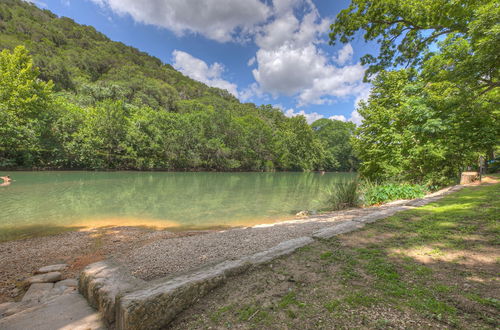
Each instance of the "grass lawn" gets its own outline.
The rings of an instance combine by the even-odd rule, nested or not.
[[[500,270],[500,184],[468,187],[428,206],[407,211],[370,225],[359,231],[318,242],[303,248],[291,255],[232,279],[224,286],[215,290],[181,315],[171,326],[178,329],[207,328],[303,329],[326,328],[443,328],[490,329],[499,328],[500,302],[499,274]]]

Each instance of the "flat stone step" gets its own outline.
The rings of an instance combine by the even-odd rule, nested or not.
[[[60,272],[48,272],[50,273],[41,274],[30,277],[27,281],[32,284],[35,283],[53,283],[59,281],[60,281],[62,276]]]
[[[67,279],[60,281],[56,282],[54,286],[55,288],[66,287],[78,287],[78,281],[75,279]]]
[[[59,272],[64,270],[69,266],[66,264],[54,264],[56,265],[51,265],[42,267],[35,272],[35,274],[40,274],[54,272]]]
[[[90,307],[84,298],[80,294],[76,293],[67,294],[56,297],[42,304],[25,310],[10,316],[0,319],[0,329],[17,330],[35,329],[38,330],[103,330],[107,329],[101,318],[100,314]]]
[[[51,283],[35,283],[30,286],[30,287],[24,296],[23,295],[22,302],[25,303],[39,303],[41,302],[52,294],[52,290],[55,284]]]

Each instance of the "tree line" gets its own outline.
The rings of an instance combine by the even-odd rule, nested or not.
[[[84,106],[54,92],[54,82],[39,80],[39,70],[34,64],[26,48],[19,46],[12,51],[4,49],[0,54],[0,165],[5,168],[125,169],[214,170],[250,170],[254,171],[287,170],[351,170],[356,166],[350,146],[350,138],[354,128],[352,124],[328,120],[316,122],[313,126],[308,125],[303,116],[289,118],[284,116],[281,110],[268,106],[257,107],[253,105],[227,101],[211,96],[190,100],[177,101],[175,111],[131,104],[122,99],[107,98],[93,101],[90,105]]]

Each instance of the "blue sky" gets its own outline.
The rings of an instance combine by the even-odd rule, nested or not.
[[[359,63],[359,57],[375,50],[358,37],[348,45],[328,45],[329,26],[338,12],[348,6],[349,0],[328,1],[324,0],[153,0],[146,1],[127,0],[38,0],[32,2],[61,16],[67,16],[82,24],[91,25],[112,39],[135,47],[159,58],[189,76],[212,86],[227,89],[242,101],[279,106],[289,116],[304,114],[309,122],[323,117],[360,122],[359,116],[355,111],[356,102],[367,97],[370,85],[362,83],[364,69]]]

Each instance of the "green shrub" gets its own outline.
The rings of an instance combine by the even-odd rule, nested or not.
[[[364,205],[373,205],[400,199],[411,199],[423,197],[426,191],[426,187],[422,185],[405,183],[398,183],[378,184],[366,182],[361,190],[362,190],[362,198]]]
[[[359,183],[357,179],[344,179],[335,183],[330,187],[326,191],[326,199],[325,203],[330,209],[335,210],[340,210],[352,207],[360,206],[360,197],[358,187],[359,187]]]

